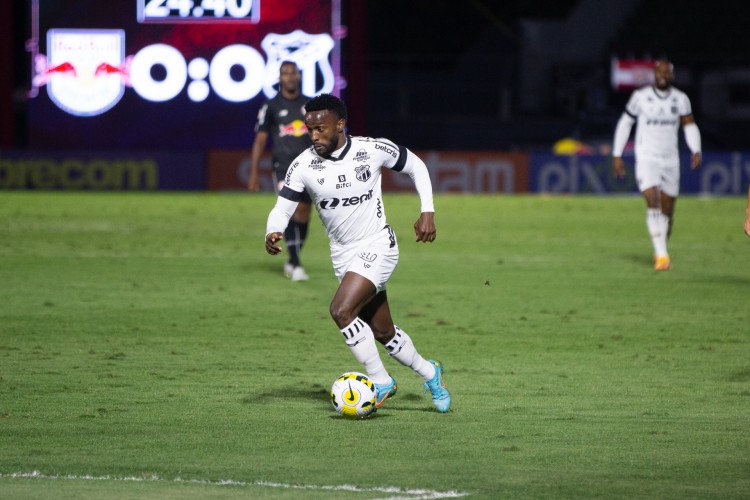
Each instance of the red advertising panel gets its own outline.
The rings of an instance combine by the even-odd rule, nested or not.
[[[613,58],[611,64],[611,85],[614,90],[631,90],[655,83],[654,82],[653,68],[656,61],[649,59],[623,59]]]

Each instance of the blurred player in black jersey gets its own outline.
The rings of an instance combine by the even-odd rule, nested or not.
[[[258,192],[260,188],[259,173],[259,162],[265,150],[269,132],[272,138],[272,159],[275,190],[279,191],[283,185],[287,170],[293,159],[311,145],[304,119],[304,106],[308,98],[301,93],[301,74],[296,64],[290,61],[283,61],[280,67],[279,92],[275,97],[267,101],[260,109],[255,129],[256,133],[251,155],[251,167],[248,185],[249,192]],[[293,281],[304,281],[309,278],[300,262],[300,254],[307,236],[311,203],[310,196],[304,193],[297,208],[284,233],[284,237],[289,255],[288,260],[284,266],[284,274]]]

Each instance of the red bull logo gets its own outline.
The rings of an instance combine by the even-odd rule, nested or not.
[[[127,62],[124,57],[124,30],[95,30],[53,29],[48,31],[47,38],[48,56],[38,55],[35,64],[34,86],[40,86],[46,84],[49,97],[58,107],[71,114],[79,116],[94,116],[105,112],[114,106],[121,98],[124,93],[124,85],[129,84]]]
[[[295,120],[287,125],[279,125],[279,137],[289,136],[300,137],[308,134],[308,130],[305,124],[302,120]]]

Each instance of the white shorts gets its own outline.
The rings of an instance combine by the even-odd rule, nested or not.
[[[366,278],[374,284],[377,292],[385,290],[386,285],[397,265],[399,256],[399,250],[395,234],[391,228],[387,226],[372,237],[347,245],[337,245],[331,244],[331,258],[334,272],[340,284],[346,272],[354,272]]]
[[[649,188],[656,187],[666,194],[672,197],[676,197],[679,193],[680,171],[679,158],[672,159],[647,158],[645,159],[636,160],[635,170],[635,174],[638,185],[639,191],[642,192]]]

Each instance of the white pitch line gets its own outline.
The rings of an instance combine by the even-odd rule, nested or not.
[[[71,475],[51,475],[36,471],[31,472],[19,472],[7,474],[0,473],[0,479],[7,478],[24,478],[58,480],[91,481],[169,482],[219,486],[257,486],[274,488],[331,491],[345,491],[359,493],[379,493],[394,494],[398,496],[385,497],[379,500],[410,500],[454,498],[469,496],[466,492],[452,491],[438,491],[423,489],[404,489],[396,487],[360,487],[352,485],[304,485],[259,481],[249,482],[233,480],[221,480],[215,481],[183,478],[167,479],[155,475],[143,476],[128,476],[122,477],[85,475],[81,476]]]

